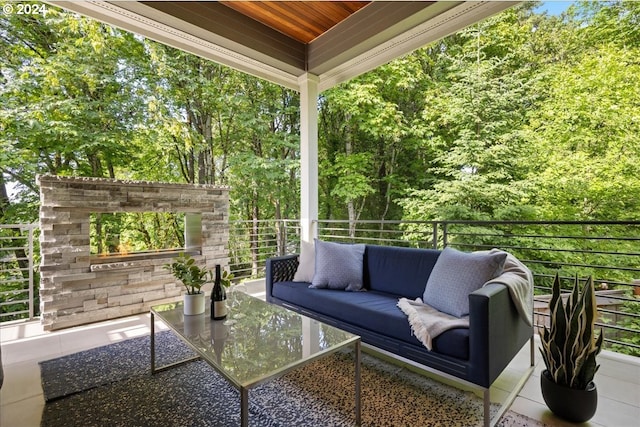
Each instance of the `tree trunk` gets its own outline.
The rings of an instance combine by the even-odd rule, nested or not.
[[[389,210],[391,203],[391,194],[392,180],[387,178],[386,183],[386,187],[383,192],[385,202],[385,206],[380,219],[382,220],[380,224],[380,238],[383,238],[385,225],[384,221]],[[379,176],[380,181],[383,182],[386,177],[393,175],[394,171],[395,164],[397,151],[396,151],[395,147],[391,147],[391,157],[388,168],[381,166],[381,172]]]
[[[250,238],[250,249],[252,264],[252,277],[256,277],[258,274],[259,248],[259,212],[257,191],[254,190],[253,194],[252,209],[251,216],[252,224]]]
[[[10,201],[6,187],[6,183],[4,178],[4,174],[0,170],[0,218],[4,218],[7,211],[10,205]]]
[[[354,239],[355,238],[356,224],[357,217],[357,213],[355,205],[355,200],[351,199],[347,200],[348,219],[349,223],[348,228],[349,238]],[[351,131],[346,132],[345,153],[348,156],[352,154],[353,150],[351,138]]]
[[[95,220],[96,236],[97,254],[99,255],[105,253],[104,238],[102,228],[101,213],[95,213]]]
[[[278,256],[282,256],[286,254],[286,227],[284,227],[282,220],[282,216],[280,199],[276,199],[274,204],[275,212],[274,211],[275,219],[276,246],[276,253]]]
[[[207,175],[206,168],[205,154],[202,150],[198,154],[198,184],[205,184]]]

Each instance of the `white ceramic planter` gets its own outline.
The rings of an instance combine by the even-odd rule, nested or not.
[[[205,313],[205,295],[202,291],[201,293],[192,295],[186,294],[184,296],[184,315],[199,315]]]

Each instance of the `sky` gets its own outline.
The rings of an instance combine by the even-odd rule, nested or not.
[[[537,12],[547,11],[549,15],[559,15],[569,7],[575,1],[561,1],[553,0],[551,1],[546,1],[542,3],[539,7],[534,10],[539,11]]]

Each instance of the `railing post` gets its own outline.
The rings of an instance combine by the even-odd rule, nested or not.
[[[289,234],[288,220],[284,219],[286,220],[282,220],[281,228],[281,245],[280,250],[278,254],[279,256],[283,256],[286,254],[288,245],[288,232]]]
[[[438,236],[438,232],[439,222],[437,221],[433,221],[432,226],[432,247],[433,249],[437,249]]]
[[[443,248],[446,248],[448,244],[448,224],[447,222],[443,222],[442,224],[443,228],[442,232],[443,238]]]
[[[33,255],[34,244],[33,246],[34,226],[29,224],[28,231],[28,249],[29,257],[28,255],[29,275],[29,320],[33,320],[34,316],[34,277],[33,273],[34,269],[33,263],[34,253]]]

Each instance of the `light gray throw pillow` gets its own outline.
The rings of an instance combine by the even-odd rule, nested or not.
[[[312,282],[314,274],[315,258],[314,243],[301,240],[300,245],[300,249],[299,264],[296,272],[294,275],[293,281],[298,282]]]
[[[502,272],[507,253],[503,252],[493,253],[466,253],[447,247],[441,253],[428,279],[423,296],[423,302],[440,311],[458,317],[469,315],[469,304],[468,295],[481,287],[488,281],[498,276]]]
[[[360,291],[363,287],[363,259],[365,248],[365,244],[342,244],[322,241],[317,239],[315,241],[315,271],[310,288],[342,289],[348,291]]]

